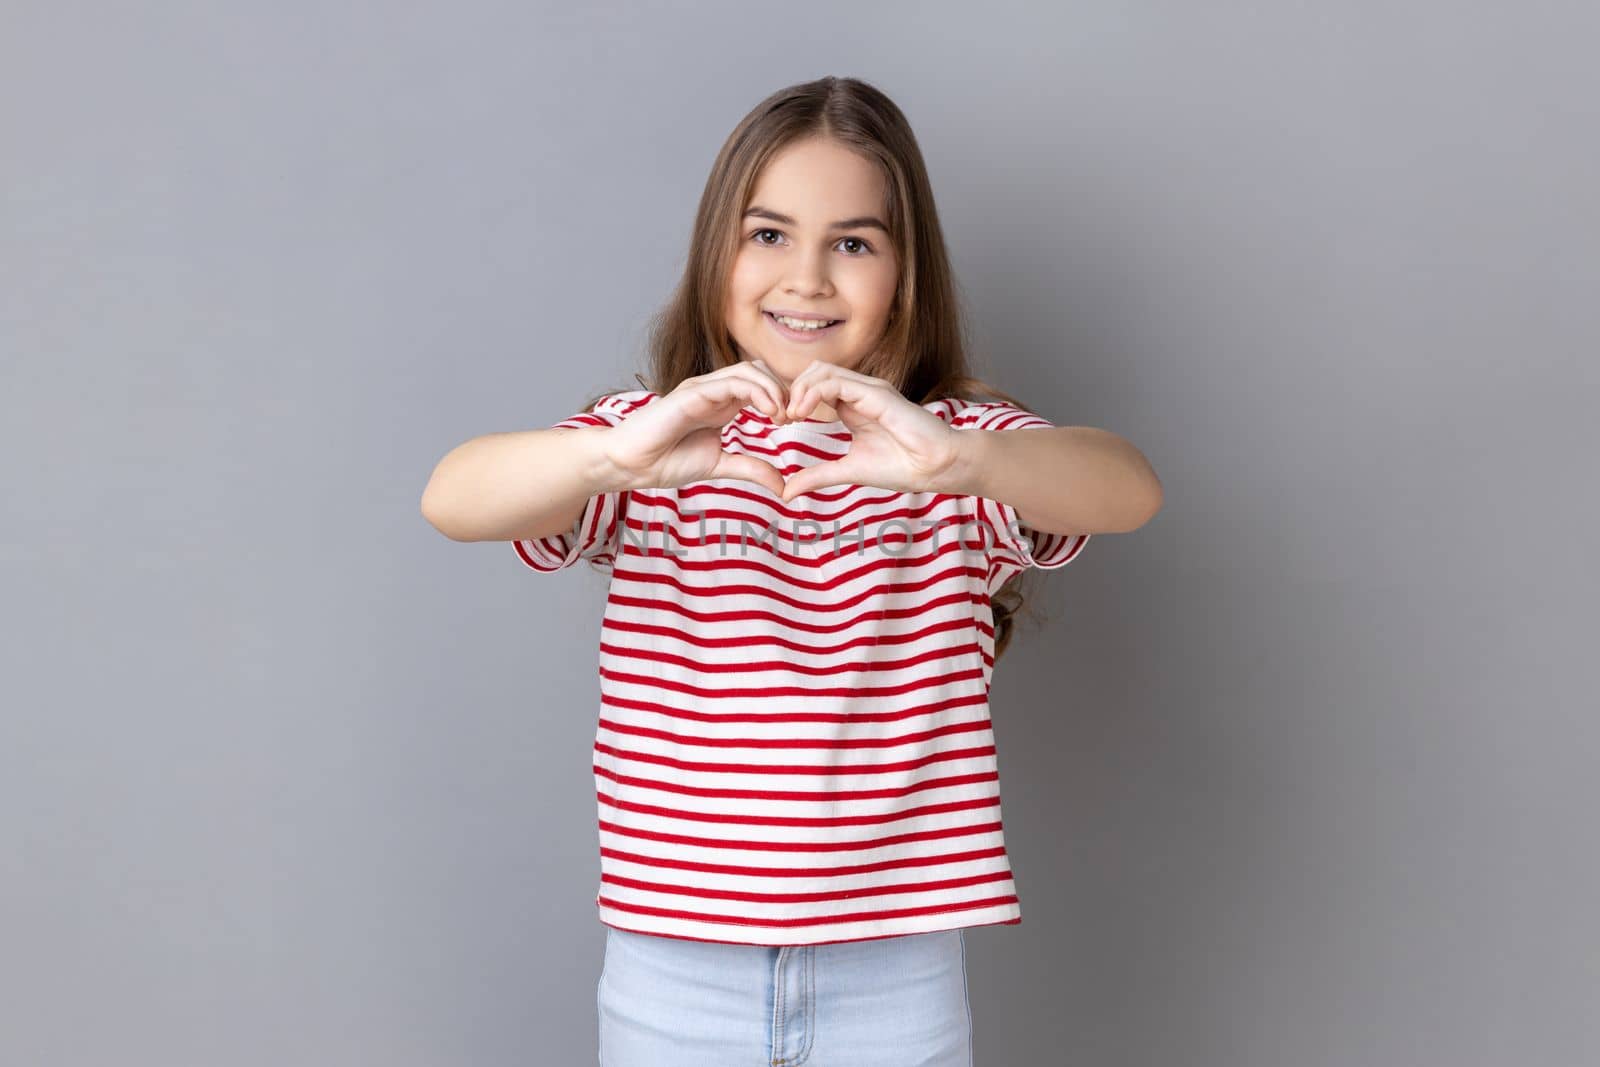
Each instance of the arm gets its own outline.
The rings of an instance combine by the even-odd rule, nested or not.
[[[1001,430],[963,429],[958,436],[963,450],[952,477],[953,491],[1011,504],[1023,524],[1039,531],[1061,534],[1131,532],[1157,515],[1165,500],[1162,485],[1142,452],[1115,433],[1085,425]]]
[[[439,462],[425,488],[420,504],[423,517],[444,535],[456,541],[506,541],[541,538],[570,530],[582,515],[588,499],[600,493],[626,488],[625,475],[612,464],[604,449],[604,436],[612,427],[557,428],[485,434],[457,446]]]

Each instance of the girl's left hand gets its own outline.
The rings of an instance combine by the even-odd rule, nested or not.
[[[964,455],[958,432],[933,413],[905,398],[889,381],[816,360],[789,383],[789,417],[794,421],[808,417],[819,402],[827,402],[853,434],[849,452],[839,459],[804,468],[788,478],[781,498],[786,502],[813,490],[834,485],[867,485],[906,492],[942,492]]]

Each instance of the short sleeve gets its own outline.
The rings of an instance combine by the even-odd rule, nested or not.
[[[535,571],[550,573],[564,569],[581,560],[587,560],[596,571],[607,573],[613,570],[631,494],[623,490],[604,492],[591,496],[573,527],[565,532],[541,538],[514,540],[512,544],[522,562]],[[641,389],[602,396],[590,410],[578,413],[553,424],[548,428],[614,427],[657,396]]]
[[[992,589],[1013,573],[1031,567],[1055,570],[1076,559],[1090,538],[1090,534],[1061,534],[1037,531],[1021,522],[1014,506],[982,497],[973,497],[973,506],[989,552]],[[1000,431],[1052,427],[1052,423],[1043,417],[1005,402],[968,403],[951,422],[954,428]]]

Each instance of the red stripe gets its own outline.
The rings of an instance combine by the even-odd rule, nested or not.
[[[1005,850],[1002,845],[953,853],[936,854],[833,867],[757,867],[713,863],[670,857],[655,857],[601,846],[601,858],[659,868],[752,877],[773,878],[799,877],[810,878],[857,876],[895,869],[942,866],[1004,856]]]
[[[1015,894],[947,905],[891,910],[866,911],[824,916],[787,919],[770,918],[754,919],[733,915],[699,913],[681,910],[623,903],[601,895],[596,902],[613,909],[648,915],[704,922],[789,928],[878,920],[943,913],[1019,903]]]
[[[879,939],[889,935],[878,933],[851,938],[820,939],[805,942],[810,945],[843,944],[850,944]],[[765,943],[758,942],[700,937],[679,933],[670,935],[678,939],[702,943],[748,945]],[[968,928],[998,925],[1018,925],[1021,921],[1020,916],[1008,919],[979,923],[962,922],[957,925]],[[612,929],[638,933],[645,933],[650,931],[641,931],[626,927],[614,921],[601,918],[602,924]],[[596,905],[600,904],[602,898],[596,897]],[[758,924],[745,923],[746,926]]]
[[[680,760],[673,757],[618,748],[597,740],[592,747],[596,751],[622,759],[708,773],[743,774],[755,776],[790,774],[820,776],[871,775],[913,770],[936,763],[964,759],[975,759],[995,755],[995,746],[991,745],[929,753],[913,759],[874,764],[771,764],[723,763]]]
[[[527,547],[530,543],[522,540],[512,542],[519,556],[526,565],[536,570],[543,571],[550,571],[556,569],[543,563],[532,554]]]
[[[607,618],[602,621],[602,629],[682,642],[696,648],[734,648],[745,649],[761,645],[771,645],[813,655],[837,654],[862,646],[877,647],[900,644],[912,644],[922,639],[953,631],[970,634],[974,621],[969,617],[958,617],[918,629],[896,634],[868,634],[835,644],[821,644],[787,639],[780,635],[752,633],[720,638],[701,635],[679,628]],[[925,614],[929,609],[949,603],[970,602],[976,598],[969,592],[963,591],[925,602],[922,607],[901,609],[896,612],[874,612],[863,615],[857,619],[878,621],[890,617],[915,617]],[[828,626],[807,626],[811,632],[840,629],[839,623]],[[632,599],[635,604],[655,604],[651,601],[617,597],[611,603]],[[773,615],[772,621],[788,621]]]
[[[624,787],[693,796],[794,802],[819,801],[835,804],[853,800],[886,799],[908,796],[914,793],[969,784],[998,781],[998,772],[993,770],[921,780],[907,785],[863,790],[830,789],[826,790],[785,790],[742,789],[684,785],[648,778],[624,775],[597,765],[593,769],[595,776],[609,779]]]
[[[843,816],[832,818],[765,816],[720,812],[700,812],[621,801],[597,791],[597,803],[620,810],[686,821],[723,822],[740,825],[798,826],[842,826],[875,825],[947,812],[999,806],[1000,797],[993,794],[975,799],[928,805],[870,816]]]
[[[614,645],[601,641],[600,653],[622,659],[680,667],[707,675],[751,673],[770,671],[825,676],[847,674],[866,674],[906,670],[927,663],[966,657],[977,651],[977,646],[971,643],[928,649],[906,658],[877,661],[844,661],[826,664],[801,664],[778,660],[747,660],[736,663],[722,663],[701,660],[648,649]]]
[[[621,723],[601,717],[598,726],[615,734],[652,738],[688,747],[774,749],[817,749],[831,751],[899,747],[936,738],[968,733],[982,733],[990,731],[990,723],[986,720],[952,723],[935,729],[881,738],[811,738],[703,737]]]
[[[977,692],[953,696],[947,699],[881,711],[745,712],[728,712],[714,713],[682,708],[676,708],[650,701],[622,697],[603,688],[601,698],[602,709],[607,706],[648,712],[671,718],[695,721],[733,723],[738,722],[763,723],[814,722],[888,722],[933,714],[948,709],[985,704],[985,697]]]
[[[769,904],[824,902],[868,896],[884,896],[931,892],[1011,881],[1012,873],[1008,869],[962,877],[808,893],[765,893],[707,888],[645,881],[612,874],[603,874],[600,882],[634,889],[713,900],[730,900]]]
[[[1000,822],[939,829],[859,841],[809,842],[713,839],[620,826],[602,819],[598,822],[600,830],[625,837],[706,848],[739,851],[817,852],[861,851],[914,842],[940,840],[995,832],[1002,829]]]
[[[987,594],[963,588],[941,596],[919,601],[912,606],[873,609],[833,623],[814,623],[763,610],[743,609],[720,611],[700,611],[680,602],[632,596],[613,590],[608,601],[609,605],[667,612],[698,622],[751,622],[760,621],[781,623],[789,629],[806,633],[832,633],[847,630],[869,621],[919,617],[928,609],[965,601],[975,606],[989,601]],[[606,627],[637,628],[646,624],[627,623],[607,617],[602,624]],[[700,638],[699,644],[712,644],[714,639]],[[855,597],[849,607],[869,597]],[[677,633],[687,635],[693,632],[685,628]],[[752,635],[751,640],[763,640],[760,636]]]
[[[666,691],[709,699],[742,699],[750,697],[823,697],[832,696],[857,698],[894,696],[939,687],[959,681],[982,678],[982,671],[976,668],[963,671],[953,671],[898,685],[834,687],[806,686],[786,686],[734,687],[723,685],[707,687],[654,676],[627,673],[600,667],[600,677],[613,683],[631,683],[656,687]]]

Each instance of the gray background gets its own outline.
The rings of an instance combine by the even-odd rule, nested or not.
[[[691,213],[714,152],[738,118],[772,89],[828,73],[866,77],[906,110],[926,154],[987,375],[1059,423],[1105,426],[1141,446],[1165,482],[1165,511],[1136,534],[1099,536],[1073,565],[1034,581],[1045,619],[1020,633],[992,693],[1023,925],[968,934],[978,1062],[1207,1067],[1593,1065],[1600,1057],[1594,623],[1599,80],[1588,66],[1599,20],[1581,4],[1479,5],[1373,4],[764,5],[6,4],[0,43],[0,344],[4,349],[6,705],[0,732],[0,1061],[9,1065],[590,1064],[602,931],[592,912],[598,872],[590,759],[603,579],[584,570],[537,576],[504,544],[451,543],[419,518],[418,497],[437,459],[471,435],[548,425],[603,387],[629,387],[647,322],[681,269]]]

